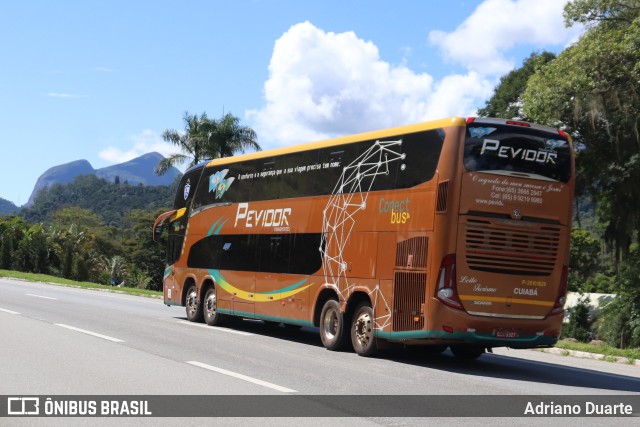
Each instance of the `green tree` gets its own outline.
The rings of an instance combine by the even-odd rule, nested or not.
[[[577,0],[567,4],[564,14],[568,23],[577,22],[590,23],[591,27],[578,42],[564,51],[554,60],[541,67],[530,79],[523,96],[525,114],[534,121],[566,129],[574,135],[579,149],[577,159],[578,179],[585,184],[577,187],[578,192],[588,192],[598,204],[599,220],[605,223],[604,237],[613,246],[616,269],[628,256],[630,246],[640,227],[640,116],[640,1]]]
[[[206,113],[191,115],[185,111],[183,118],[185,126],[184,131],[180,131],[172,129],[168,129],[163,132],[162,136],[164,140],[177,146],[182,151],[179,153],[175,153],[160,161],[155,170],[156,174],[161,175],[165,173],[170,167],[186,163],[188,163],[188,168],[199,163],[199,162],[208,158],[205,153],[205,148],[207,143],[207,139],[213,125],[213,122],[207,117]]]
[[[52,225],[64,228],[74,225],[83,229],[90,230],[98,229],[102,224],[102,222],[98,216],[91,210],[74,206],[70,207],[66,206],[52,213],[50,221]]]
[[[522,110],[522,95],[526,88],[529,79],[539,67],[555,59],[555,54],[548,52],[532,53],[528,58],[523,61],[523,65],[519,68],[513,70],[501,78],[499,83],[494,90],[492,97],[486,102],[485,107],[478,110],[478,115],[482,117],[496,117],[521,120],[527,120],[527,118]]]
[[[588,296],[586,297],[580,297],[576,305],[569,309],[569,322],[565,331],[566,336],[570,337],[582,342],[589,342],[591,325],[594,322],[590,315],[590,300]]]
[[[624,24],[632,24],[640,12],[640,3],[636,0],[575,0],[566,4],[564,12],[565,22],[569,25],[575,22],[583,24],[593,24],[594,22],[607,21],[616,22]]]
[[[207,136],[207,153],[212,159],[215,158],[229,157],[239,153],[244,153],[248,150],[252,150],[259,151],[261,148],[257,141],[257,136],[255,131],[247,126],[241,125],[240,119],[234,116],[230,113],[226,113],[221,119],[215,121]]]
[[[128,213],[125,218],[124,225],[128,231],[129,229],[128,238],[123,241],[129,263],[135,267],[130,269],[129,274],[129,279],[131,283],[135,283],[134,287],[140,287],[143,282],[148,289],[158,290],[162,288],[162,277],[165,265],[165,245],[159,244],[152,240],[151,231],[154,221],[163,211],[158,211],[151,213],[139,210],[135,210]],[[145,274],[149,280],[145,282]]]
[[[602,321],[599,330],[601,334],[607,342],[620,348],[635,347],[640,347],[640,286],[640,248],[638,244],[634,244],[631,249],[629,259],[623,264],[617,277],[617,283],[616,287],[619,295],[602,309],[600,317]]]
[[[13,268],[20,271],[39,273],[49,273],[49,262],[50,246],[46,231],[42,224],[36,224],[27,229],[19,242],[16,250],[13,264]]]
[[[599,258],[600,250],[600,244],[599,240],[593,237],[589,231],[575,227],[572,231],[570,253],[570,275],[569,282],[571,291],[585,291],[583,286],[589,277],[596,273],[600,266]]]
[[[170,142],[180,148],[181,152],[173,154],[159,162],[155,171],[158,175],[164,174],[170,167],[185,163],[190,167],[204,160],[230,156],[239,153],[243,153],[246,149],[260,150],[255,131],[249,127],[240,124],[240,120],[230,113],[224,114],[220,120],[209,119],[204,112],[199,118],[197,114],[191,115],[186,111],[183,118],[185,125],[184,131],[169,129],[164,131],[162,136],[165,141]]]
[[[91,248],[90,241],[92,237],[90,234],[82,230],[74,224],[66,228],[58,229],[52,228],[52,239],[54,242],[54,248],[55,254],[60,266],[60,275],[65,278],[73,279],[77,278],[78,259],[88,254]],[[85,265],[80,264],[82,271],[80,275],[84,277]]]
[[[2,245],[0,252],[0,268],[5,269],[12,269],[15,262],[16,251],[17,251],[19,244],[29,226],[24,219],[17,217],[10,217],[1,223],[0,224],[0,241]]]

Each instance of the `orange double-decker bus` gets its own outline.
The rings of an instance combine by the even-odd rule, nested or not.
[[[318,328],[324,347],[334,350],[351,346],[359,355],[372,356],[385,342],[400,342],[406,345],[431,345],[434,351],[449,348],[458,357],[475,358],[491,347],[533,348],[555,345],[560,333],[565,303],[574,180],[574,156],[571,138],[563,131],[525,122],[478,118],[452,118],[215,160],[189,169],[182,178],[172,210],[160,216],[154,224],[154,237],[168,227],[167,265],[164,276],[164,303],[186,307],[187,319],[217,325],[230,316]]]

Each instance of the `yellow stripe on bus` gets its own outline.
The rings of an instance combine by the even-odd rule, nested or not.
[[[466,301],[484,301],[497,302],[510,303],[530,305],[536,305],[552,307],[554,305],[554,301],[541,301],[524,299],[516,298],[494,297],[490,297],[470,295],[459,295],[459,299]]]

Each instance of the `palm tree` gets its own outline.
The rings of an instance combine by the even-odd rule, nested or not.
[[[189,162],[189,168],[203,160],[203,151],[211,125],[211,122],[204,112],[199,118],[197,114],[191,115],[185,111],[183,119],[185,123],[185,131],[181,131],[170,129],[165,130],[162,135],[164,140],[172,143],[180,148],[182,152],[173,154],[166,158],[160,161],[155,170],[156,175],[162,175],[171,167],[182,163]]]
[[[180,148],[182,152],[173,154],[163,160],[156,166],[155,173],[162,176],[170,167],[187,162],[189,167],[195,165],[204,160],[231,156],[239,152],[244,153],[246,149],[262,150],[257,141],[257,136],[255,131],[249,127],[241,125],[239,119],[230,113],[225,114],[220,120],[209,119],[204,112],[200,117],[185,112],[183,119],[185,123],[185,130],[181,132],[176,130],[165,130],[162,135],[164,140],[172,143]]]
[[[207,151],[211,159],[232,156],[238,153],[244,153],[248,148],[260,152],[261,148],[257,141],[257,134],[251,127],[240,125],[240,119],[234,116],[230,113],[226,113],[220,120],[216,120],[208,136],[207,145]]]

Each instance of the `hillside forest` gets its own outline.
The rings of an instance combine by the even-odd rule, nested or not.
[[[573,137],[576,154],[576,186],[569,280],[569,291],[616,294],[616,298],[598,313],[598,319],[589,313],[586,297],[575,307],[565,334],[584,341],[595,326],[600,338],[617,347],[640,347],[640,0],[573,0],[564,7],[565,25],[584,24],[587,29],[580,39],[559,53],[533,52],[520,66],[501,78],[491,97],[477,115],[524,120],[563,129]],[[77,280],[161,290],[164,265],[164,242],[152,242],[151,229],[155,217],[171,207],[177,182],[170,186],[133,186],[86,175],[67,185],[55,185],[40,192],[33,205],[10,215],[0,216],[0,268],[50,274]],[[181,162],[195,163],[204,159],[229,156],[247,149],[259,149],[254,131],[239,125],[237,118],[227,115],[218,120],[185,113],[185,131],[166,130],[163,137],[181,150],[160,165],[156,173]]]

